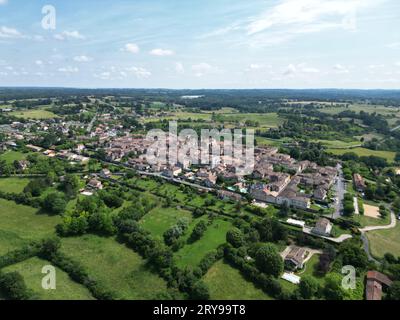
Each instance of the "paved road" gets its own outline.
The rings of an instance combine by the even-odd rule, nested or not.
[[[312,229],[308,227],[303,227],[303,231],[304,233],[319,237],[336,243],[341,243],[348,239],[352,238],[352,235],[348,234],[343,234],[336,238],[323,236],[315,234],[311,232]]]
[[[367,232],[379,230],[383,230],[390,229],[395,227],[397,222],[396,217],[396,216],[392,210],[391,215],[391,222],[389,225],[383,226],[368,226],[364,228],[360,228],[359,230],[361,233],[361,238],[363,242],[363,248],[367,255],[369,260],[374,262],[380,265],[381,263],[372,256],[370,248],[369,241],[366,235]]]
[[[368,226],[364,228],[360,229],[359,229],[362,233],[371,231],[382,230],[391,229],[395,227],[397,222],[396,217],[393,211],[391,213],[391,222],[389,225],[379,226]]]
[[[343,203],[345,190],[345,186],[343,174],[342,167],[339,163],[337,166],[338,174],[338,176],[336,184],[335,183],[336,199],[337,199],[334,204],[334,209],[335,209],[331,217],[332,219],[336,219],[340,218],[343,210]]]

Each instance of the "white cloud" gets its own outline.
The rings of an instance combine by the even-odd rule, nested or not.
[[[145,79],[151,77],[152,73],[146,69],[141,67],[134,67],[136,66],[128,68],[125,70],[132,74],[135,76],[140,79]]]
[[[93,60],[92,58],[85,55],[80,55],[82,56],[76,56],[72,59],[76,62],[89,62]]]
[[[35,64],[39,66],[43,65],[43,61],[41,60],[37,60],[36,59]]]
[[[156,48],[158,49],[154,49],[150,51],[151,56],[152,55],[159,56],[169,56],[174,54],[174,51],[166,49]]]
[[[384,1],[374,0],[281,0],[279,4],[261,14],[253,19],[246,27],[247,32],[249,35],[264,31],[273,27],[290,26],[309,28],[309,32],[316,32],[327,27],[341,27],[347,29],[352,28],[356,18],[356,11],[361,8],[370,7]]]
[[[297,69],[295,65],[291,64],[287,66],[283,73],[283,75],[287,76],[291,76],[295,74],[297,71]]]
[[[59,72],[66,73],[75,73],[79,72],[79,68],[70,66],[66,66],[68,67],[62,67],[58,69]]]
[[[299,64],[296,65],[292,64],[291,64],[287,66],[283,73],[283,75],[288,76],[292,76],[297,73],[312,74],[314,73],[315,74],[320,72],[320,70],[314,67],[307,66],[307,64],[303,63]]]
[[[400,61],[398,62],[397,62],[394,64],[398,67],[400,67]]]
[[[333,66],[333,70],[334,69],[336,73],[346,74],[349,73],[349,69],[344,66],[340,64],[337,64]]]
[[[85,38],[79,31],[75,30],[76,31],[64,31],[60,34],[58,34],[54,35],[54,38],[62,41],[68,39],[77,39],[84,40]]]
[[[137,53],[141,50],[140,49],[138,45],[134,43],[127,43],[122,50],[123,51],[124,51],[136,54]]]
[[[202,36],[203,37],[224,37],[224,41],[228,40],[246,46],[261,47],[278,45],[291,40],[300,35],[310,33],[316,33],[329,30],[341,29],[346,30],[357,30],[357,13],[363,9],[370,9],[383,3],[388,0],[275,0],[276,4],[261,12],[261,14],[238,21]],[[234,37],[230,38],[226,35],[230,33],[235,33]]]
[[[214,73],[218,72],[219,70],[218,68],[211,65],[207,63],[203,62],[198,64],[192,65],[192,69],[196,77],[201,77],[207,74]]]
[[[183,74],[185,73],[185,69],[182,63],[180,62],[176,62],[175,65],[175,70],[177,74]]]
[[[0,38],[6,38],[10,39],[15,38],[22,38],[23,36],[17,29],[11,28],[5,26],[1,26],[3,27],[0,27]]]

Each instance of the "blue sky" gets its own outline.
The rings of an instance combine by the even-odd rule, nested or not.
[[[126,87],[203,88],[400,88],[400,1],[396,0],[146,0],[46,0],[0,0],[0,86]],[[42,25],[42,7],[51,4],[56,10],[56,29],[44,29]]]

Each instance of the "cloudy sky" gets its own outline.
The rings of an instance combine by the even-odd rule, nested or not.
[[[400,88],[400,1],[396,0],[165,0],[29,0],[0,0],[0,86],[130,87],[199,88]],[[52,18],[55,9],[55,26]]]

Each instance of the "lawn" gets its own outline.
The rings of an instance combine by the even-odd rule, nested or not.
[[[18,205],[13,202],[0,199],[0,256],[11,250],[14,250],[23,245],[33,240],[39,240],[55,233],[55,227],[62,219],[58,216],[50,216],[43,214],[38,214],[38,209],[22,205]]]
[[[230,222],[218,219],[209,226],[204,234],[201,239],[192,243],[186,245],[175,254],[175,258],[176,262],[179,267],[192,266],[197,266],[203,257],[209,252],[215,249],[220,245],[226,242],[226,233],[232,228],[232,224]]]
[[[208,287],[209,289],[211,300],[269,300],[273,299],[270,297],[260,289],[255,287],[255,286],[252,282],[248,281],[241,275],[240,271],[232,267],[228,264],[220,260],[211,267],[203,279]]]
[[[191,212],[184,210],[173,208],[168,208],[156,207],[142,218],[140,222],[143,228],[151,232],[153,236],[159,239],[163,239],[162,237],[164,232],[171,227],[177,223],[180,218],[188,218],[190,222],[192,217]]]
[[[380,157],[385,159],[390,163],[394,162],[395,157],[396,153],[395,152],[387,151],[379,151],[358,147],[359,148],[340,149],[330,148],[332,149],[327,149],[327,151],[335,155],[344,155],[342,154],[351,152],[355,153],[359,156],[375,156]]]
[[[8,266],[1,271],[6,272],[19,272],[23,277],[28,288],[33,291],[36,299],[41,300],[92,300],[94,299],[87,288],[73,281],[65,272],[58,268],[56,268],[56,290],[46,290],[42,288],[42,280],[45,275],[41,272],[43,267],[52,264],[48,262],[35,257],[14,265]]]
[[[400,224],[397,223],[396,227],[392,229],[375,231],[368,232],[367,236],[369,240],[372,254],[377,257],[383,257],[385,253],[391,253],[396,257],[400,256]]]
[[[10,113],[10,115],[23,119],[31,119],[40,120],[56,118],[58,116],[57,115],[51,112],[44,109],[34,109],[30,110],[21,110]]]
[[[28,154],[15,151],[6,151],[5,153],[1,154],[0,155],[0,160],[3,160],[7,162],[5,163],[12,164],[13,164],[15,160],[25,160]]]
[[[122,244],[118,243],[114,238],[104,238],[93,235],[86,235],[81,237],[62,239],[62,244],[61,251],[84,266],[93,279],[97,280],[106,289],[114,292],[119,299],[136,300],[153,299],[166,292],[166,282],[155,273],[151,272],[143,259],[136,253]]]
[[[22,193],[26,185],[29,183],[30,179],[24,178],[0,178],[0,191],[11,193]]]
[[[368,217],[364,215],[355,215],[351,218],[355,221],[361,224],[362,227],[371,226],[379,226],[386,225],[390,224],[390,215],[387,215],[384,219],[380,218],[374,218]]]

